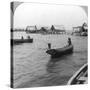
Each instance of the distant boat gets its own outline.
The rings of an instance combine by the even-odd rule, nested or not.
[[[83,32],[82,31],[81,36],[87,36],[87,32]]]
[[[84,64],[75,74],[71,77],[67,84],[69,85],[80,84],[87,84],[88,82],[88,65],[86,64]]]
[[[46,53],[50,54],[52,58],[56,58],[62,56],[73,52],[73,45],[71,44],[72,45],[68,45],[62,48],[52,49],[47,50]]]
[[[24,43],[32,43],[33,41],[32,37],[31,39],[11,39],[11,45],[16,45]]]

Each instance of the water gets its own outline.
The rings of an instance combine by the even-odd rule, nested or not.
[[[24,32],[17,32],[19,33],[14,32],[14,39],[17,38],[21,38],[22,34],[24,38],[27,38],[28,35],[35,40],[33,41],[35,42],[31,43],[18,45],[14,46],[14,58],[13,56],[14,64],[14,87],[22,88],[23,87],[28,87],[45,86],[49,86],[62,85],[66,85],[67,82],[74,73],[85,63],[87,63],[87,37],[72,36],[66,35],[49,35],[31,34],[27,34]],[[58,62],[54,63],[49,62],[51,61],[50,54],[49,56],[46,52],[47,48],[47,43],[51,43],[52,44],[52,48],[59,48],[65,46],[67,43],[67,38],[70,37],[71,37],[72,42],[74,46],[74,53],[60,58],[57,58]]]

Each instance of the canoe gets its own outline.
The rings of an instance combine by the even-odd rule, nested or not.
[[[67,84],[68,85],[81,84],[87,84],[88,82],[88,64],[84,64],[75,74],[71,77]]]
[[[81,36],[87,36],[87,32],[83,32],[82,31]]]
[[[52,58],[55,58],[60,57],[64,55],[69,54],[73,52],[73,45],[68,45],[62,48],[52,49],[47,50],[46,53],[50,54]]]
[[[12,39],[11,40],[11,45],[16,45],[24,43],[32,43],[33,41],[32,37],[31,39],[14,39],[16,40]]]

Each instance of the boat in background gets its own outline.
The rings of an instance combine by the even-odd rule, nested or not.
[[[84,64],[75,74],[71,77],[67,84],[69,85],[80,84],[87,84],[88,82],[88,64]]]
[[[16,45],[18,45],[24,43],[32,43],[33,41],[33,39],[31,38],[29,39],[11,39],[11,46]]]
[[[73,45],[71,44],[72,45],[68,45],[62,48],[52,49],[47,50],[46,53],[50,54],[52,58],[55,58],[60,57],[64,55],[69,54],[73,52]]]
[[[81,36],[88,36],[88,33],[87,32],[83,32],[82,31]]]

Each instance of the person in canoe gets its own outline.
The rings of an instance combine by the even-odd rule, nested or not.
[[[24,39],[22,35],[21,39],[23,40]]]
[[[72,45],[71,38],[68,38],[68,46],[71,45]]]
[[[48,49],[51,49],[51,43],[48,43]]]
[[[27,36],[28,39],[30,39],[30,36]]]

